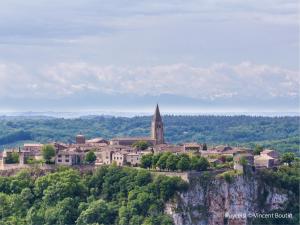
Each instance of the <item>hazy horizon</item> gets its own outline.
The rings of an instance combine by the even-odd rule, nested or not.
[[[33,117],[37,117],[41,116],[43,117],[66,118],[76,118],[90,116],[108,116],[123,117],[146,116],[153,116],[153,110],[132,110],[128,111],[124,110],[92,110],[70,111],[0,111],[0,117],[3,116],[13,117],[16,116]],[[160,112],[163,116],[167,115],[196,116],[205,116],[209,115],[218,116],[238,116],[242,115],[249,116],[277,117],[288,116],[300,116],[300,112],[292,111],[283,112],[269,111],[250,111],[234,110],[230,111],[214,110],[187,110],[183,111],[172,109],[166,109]]]

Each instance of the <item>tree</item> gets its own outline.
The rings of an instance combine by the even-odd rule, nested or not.
[[[137,185],[142,186],[147,184],[151,182],[151,173],[149,171],[143,170],[139,170],[136,175],[135,180],[137,184]]]
[[[166,152],[162,154],[157,162],[156,166],[157,165],[158,168],[159,166],[160,170],[162,170],[166,169],[166,163],[168,158],[171,153],[170,152]]]
[[[232,162],[233,160],[233,156],[226,156],[226,162]]]
[[[208,166],[209,168],[209,163],[207,159],[203,157],[195,156],[194,155],[191,159],[191,169],[198,171],[202,171],[207,170]]]
[[[19,161],[19,154],[16,152],[10,152],[12,153],[8,153],[6,159],[5,158],[5,163],[10,164],[18,163]]]
[[[75,224],[75,222],[78,216],[78,206],[76,200],[76,198],[66,198],[61,201],[58,202],[55,206],[46,208],[45,213],[44,220],[45,218],[45,224],[58,224],[62,225],[67,224]]]
[[[152,160],[153,154],[146,154],[142,156],[141,161],[141,167],[144,168],[151,168],[152,164]]]
[[[177,155],[171,154],[170,154],[167,159],[166,164],[166,168],[169,170],[173,171],[177,169],[177,164],[179,159]]]
[[[111,204],[105,202],[105,201],[101,199],[96,201],[91,202],[86,210],[82,211],[76,222],[77,225],[94,224],[98,223],[99,224],[114,224],[114,222],[116,218],[117,212]]]
[[[90,164],[94,163],[95,162],[97,157],[96,156],[94,152],[95,151],[89,151],[85,156],[85,162],[86,162]]]
[[[47,144],[46,146],[45,144],[42,148],[42,153],[44,160],[45,158],[46,163],[50,163],[53,156],[54,158],[55,154],[55,149],[53,145]]]
[[[257,144],[256,146],[255,144],[254,152],[253,150],[254,155],[259,155],[263,150],[263,146]]]
[[[164,153],[157,153],[159,154],[154,154],[152,158],[152,165],[155,169],[157,167],[157,163],[162,155]]]
[[[281,158],[281,161],[284,163],[288,163],[289,166],[291,166],[291,164],[295,159],[295,154],[291,152],[286,152],[288,153],[284,153]]]
[[[144,141],[137,141],[131,145],[134,147],[135,147],[140,150],[145,150],[150,146],[148,142]]]
[[[239,162],[240,165],[245,166],[249,163],[248,162],[245,156],[241,156],[243,157],[240,157]]]
[[[182,170],[180,171],[185,171],[190,169],[190,160],[189,156],[185,154],[181,154],[179,157],[179,160],[177,164],[177,169]]]

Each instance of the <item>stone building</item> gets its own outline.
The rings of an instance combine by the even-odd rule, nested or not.
[[[35,152],[40,152],[42,150],[43,144],[37,143],[24,143],[23,148],[24,151]]]
[[[277,166],[279,163],[279,156],[278,152],[277,152],[273,150],[266,149],[260,153],[260,155],[254,157],[254,163],[256,167],[262,167],[271,168]]]
[[[140,153],[128,153],[126,156],[126,161],[129,165],[134,166],[136,166],[140,164],[140,160],[142,156],[142,154]]]
[[[156,140],[152,138],[148,137],[118,137],[110,140],[110,144],[113,145],[118,145],[131,146],[135,143],[139,141],[144,141],[148,143],[148,144],[152,146],[156,144]]]
[[[108,146],[109,143],[110,142],[102,138],[92,138],[94,139],[90,139],[86,141],[86,143],[95,144],[107,144]]]
[[[55,158],[55,163],[58,165],[77,165],[81,163],[83,161],[84,157],[84,153],[78,151],[78,149],[76,152],[76,149],[65,149],[67,150],[63,150],[58,153]]]
[[[201,145],[195,142],[191,142],[189,143],[185,143],[183,144],[183,148],[185,152],[199,152],[201,148]]]
[[[157,104],[155,112],[152,120],[151,127],[151,137],[156,140],[156,144],[164,144],[164,125],[161,117],[159,108],[158,104]]]
[[[125,165],[126,161],[126,155],[129,153],[125,152],[114,152],[112,155],[112,162],[117,162],[115,163],[119,166],[121,166]]]
[[[79,135],[76,136],[76,144],[85,144],[86,140],[84,135],[79,134]]]
[[[156,145],[153,149],[153,150],[155,153],[160,152],[165,152],[180,153],[184,152],[184,150],[183,146],[177,145],[163,144],[159,144],[161,145]]]
[[[118,145],[131,146],[135,143],[139,141],[144,141],[148,143],[151,146],[162,144],[164,144],[164,127],[162,119],[160,114],[159,107],[157,104],[156,108],[151,124],[151,137],[117,137],[110,140],[110,145]]]
[[[254,158],[253,154],[250,153],[246,151],[242,151],[234,153],[233,157],[234,167],[235,170],[244,171],[245,168],[248,167],[252,169],[254,165]]]

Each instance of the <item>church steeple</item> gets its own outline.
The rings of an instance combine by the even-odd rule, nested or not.
[[[162,122],[162,118],[161,117],[159,107],[157,103],[155,113],[153,117],[153,121],[155,121]]]
[[[164,135],[163,122],[161,117],[159,107],[157,103],[154,115],[152,120],[151,127],[151,137],[156,140],[156,144],[163,144],[164,142]]]

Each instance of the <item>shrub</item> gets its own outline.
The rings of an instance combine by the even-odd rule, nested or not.
[[[44,160],[45,158],[46,163],[50,163],[52,158],[55,156],[55,149],[53,145],[47,144],[48,145],[44,145],[42,148],[42,153]]]
[[[8,153],[6,159],[5,158],[5,163],[10,164],[19,163],[19,154],[16,152],[10,152],[12,153]]]
[[[242,171],[234,170],[231,170],[227,171],[217,175],[218,178],[222,178],[227,182],[229,183],[230,182],[234,179],[234,177],[241,175],[242,175]]]
[[[86,162],[90,164],[94,163],[96,160],[96,156],[94,152],[95,151],[89,151],[85,156],[85,162]]]

